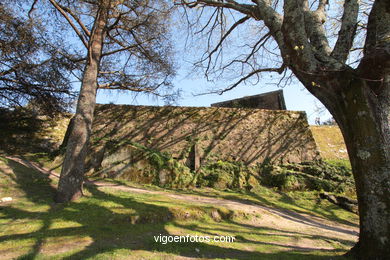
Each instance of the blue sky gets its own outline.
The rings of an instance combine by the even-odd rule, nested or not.
[[[173,20],[178,21],[172,29],[171,39],[173,42],[176,67],[179,68],[177,75],[173,82],[176,89],[181,89],[183,95],[175,102],[181,106],[190,106],[207,107],[213,103],[263,93],[280,89],[276,84],[271,84],[279,81],[279,74],[263,74],[261,80],[256,85],[248,84],[249,85],[242,84],[230,91],[224,93],[223,95],[213,94],[194,96],[194,94],[204,93],[208,92],[212,89],[228,87],[235,80],[225,78],[213,83],[207,82],[203,73],[196,74],[197,69],[194,68],[192,64],[198,61],[205,52],[207,36],[197,34],[192,37],[186,38],[187,32],[187,24],[182,22],[182,18],[178,12]],[[288,110],[305,111],[307,115],[310,124],[314,124],[315,118],[320,117],[322,122],[332,117],[324,108],[320,114],[317,109],[324,106],[312,95],[296,80],[290,84],[283,88],[286,105]],[[164,105],[164,101],[155,97],[142,95],[127,94],[123,92],[100,90],[97,97],[97,103],[131,104],[134,105]],[[228,46],[224,45],[225,56],[233,55],[239,55],[246,51],[242,47],[243,41],[246,41],[247,37],[251,37],[258,41],[258,29],[259,25],[255,20],[252,23],[241,27],[229,36]],[[268,63],[276,67],[281,66],[273,63],[274,56],[264,53],[264,57],[259,60],[262,66],[267,66]],[[231,16],[235,19],[242,16],[242,14]],[[270,49],[276,48],[276,45],[270,44]],[[233,69],[232,76],[236,72]],[[212,42],[214,47],[216,42]]]
[[[196,77],[187,75],[186,71],[181,70],[173,82],[175,87],[182,89],[182,96],[177,101],[177,105],[184,106],[208,107],[213,103],[236,98],[253,95],[276,90],[282,89],[274,85],[269,84],[270,80],[264,79],[256,85],[248,85],[250,86],[241,85],[230,91],[226,92],[222,95],[214,94],[209,94],[196,96],[196,94],[208,92],[208,89],[213,87],[213,84],[208,83],[201,74]],[[288,110],[305,111],[308,117],[309,124],[314,124],[315,117],[321,117],[321,122],[332,117],[328,111],[318,112],[318,107],[322,107],[321,103],[312,95],[298,82],[295,82],[283,88],[286,105]],[[125,104],[138,105],[154,105],[161,106],[165,104],[162,100],[152,96],[139,95],[135,96],[129,93],[124,92],[112,91],[111,92],[99,90],[97,97],[97,103],[104,103]]]

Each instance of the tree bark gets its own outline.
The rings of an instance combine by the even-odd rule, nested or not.
[[[386,82],[383,82],[383,88],[388,90],[376,95],[364,80],[359,79],[355,79],[348,91],[343,93],[340,103],[333,114],[341,129],[345,140],[350,158],[355,180],[358,203],[360,223],[360,228],[359,241],[349,254],[354,256],[358,259],[386,259],[390,254],[390,138],[389,125],[390,105],[389,85],[390,73],[388,73]]]
[[[390,1],[378,0],[374,3],[368,22],[364,56],[358,68],[354,69],[348,66],[332,68],[332,64],[320,61],[315,58],[303,57],[301,53],[290,51],[289,55],[292,60],[290,67],[294,73],[310,92],[320,100],[335,118],[342,131],[351,162],[356,186],[360,224],[359,242],[347,254],[357,259],[387,259],[390,254],[390,102]],[[285,30],[286,44],[296,42],[293,34],[292,39],[288,38],[292,30]],[[285,27],[289,29],[286,21]]]
[[[335,111],[347,146],[355,179],[359,210],[360,228],[359,241],[348,253],[358,259],[387,259],[390,255],[390,1],[382,0],[375,0],[370,14],[367,27],[367,34],[364,51],[364,56],[358,68],[349,88],[344,88],[343,98],[344,116],[339,111]]]
[[[348,254],[358,259],[386,259],[390,254],[390,66],[385,62],[380,62],[380,67],[387,66],[378,76],[360,69],[340,71],[329,75],[322,80],[317,80],[315,88],[311,85],[312,77],[298,71],[293,71],[309,91],[321,101],[334,117],[341,129],[347,148],[354,176],[357,194],[360,225],[359,241]],[[366,57],[365,68],[376,70],[371,57]],[[390,52],[385,58],[390,60]]]
[[[65,157],[62,168],[57,193],[54,201],[62,203],[74,200],[82,196],[82,189],[84,178],[84,163],[87,153],[88,144],[91,131],[96,99],[97,83],[97,79],[106,29],[110,0],[102,0],[98,9],[88,45],[88,53],[87,62],[84,71],[80,92],[73,124],[69,137]]]
[[[321,101],[334,117],[342,132],[347,148],[355,181],[358,204],[360,227],[359,241],[347,254],[357,259],[386,259],[390,254],[390,65],[381,74],[381,79],[377,77],[371,78],[364,78],[365,73],[359,72],[359,70],[349,70],[337,72],[322,81],[318,80],[315,88],[310,84],[312,79],[305,74],[295,71],[300,81],[304,83],[307,89]],[[365,66],[371,70],[374,66],[370,56]],[[381,67],[387,63],[380,63]],[[390,54],[386,57],[390,59]],[[332,89],[334,91],[326,91]]]
[[[59,150],[59,153],[63,153],[62,152],[67,146],[67,145],[69,138],[71,132],[73,127],[74,121],[74,117],[72,117],[69,122],[63,139],[61,144],[58,150]]]

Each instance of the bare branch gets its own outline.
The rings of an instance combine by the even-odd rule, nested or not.
[[[142,87],[138,86],[135,82],[131,83],[126,83],[114,81],[115,82],[112,82],[101,84],[98,85],[98,89],[118,90],[125,90],[135,92],[147,92],[152,93],[155,95],[160,96],[156,91],[158,87]]]
[[[39,0],[34,0],[33,4],[32,4],[30,9],[28,13],[28,17],[31,18],[31,15],[34,10],[35,10],[35,6],[38,1]]]
[[[20,65],[22,64],[17,64],[9,69],[5,71],[1,71],[0,74],[0,76],[5,76],[11,73],[16,72],[16,71],[22,69],[20,68],[26,69],[30,69],[42,66],[46,64],[51,61],[52,61],[51,57],[50,59],[47,59],[37,64],[28,64]]]
[[[248,62],[251,57],[260,49],[265,45],[270,38],[271,36],[271,34],[269,32],[259,39],[259,41],[250,49],[252,49],[250,54],[249,54],[245,60],[245,62]]]
[[[140,50],[140,51],[149,61],[153,61],[154,59],[150,54],[143,46],[143,45],[145,42],[145,41],[143,42],[139,39],[135,33],[136,32],[131,31],[130,32],[132,35]],[[150,38],[149,40],[151,40]]]
[[[123,48],[119,49],[108,52],[102,54],[102,57],[117,53],[123,51],[128,50],[132,48],[138,48],[140,53],[144,55],[149,61],[153,61],[153,57],[151,57],[147,50],[143,47],[143,44],[153,41],[156,38],[151,38],[144,41],[142,41],[138,38],[134,32],[130,31],[133,37],[136,42],[136,44],[129,45],[128,43],[125,43],[117,39],[117,37],[113,37],[110,33],[111,32],[107,32],[107,37],[117,44]]]
[[[221,95],[224,93],[233,89],[246,80],[253,76],[263,72],[276,72],[279,74],[280,74],[284,71],[286,67],[285,64],[282,64],[282,66],[278,68],[264,68],[255,70],[251,72],[245,76],[239,79],[239,80],[229,87],[219,91],[217,92]]]
[[[82,34],[78,29],[70,18],[64,10],[59,6],[57,2],[53,0],[49,0],[52,5],[57,9],[68,22],[69,24],[75,32],[79,38],[82,42],[84,46],[88,49],[88,43],[87,41]]]
[[[233,24],[229,30],[222,36],[220,40],[216,47],[213,49],[209,55],[210,56],[221,46],[223,42],[231,33],[237,26],[243,23],[249,19],[249,17],[247,16],[240,19],[240,20]]]
[[[237,26],[245,22],[250,18],[249,16],[245,16],[231,26],[231,28],[222,36],[220,40],[216,46],[207,56],[207,58],[204,58],[203,61],[207,59],[208,59],[208,63],[206,71],[206,74],[208,70],[209,70],[211,61],[211,57],[222,45],[222,44],[224,41],[232,32]]]
[[[283,20],[283,19],[282,15],[275,11],[268,1],[267,2],[263,0],[253,0],[252,2],[256,3],[257,7],[257,10],[255,19],[262,20],[263,20],[265,25],[267,26],[271,33],[271,34],[277,43],[283,54],[286,48],[284,43],[284,39],[281,31]]]
[[[138,47],[141,45],[137,43],[138,44],[129,45],[123,48],[117,49],[112,51],[106,52],[102,54],[102,58],[104,56],[108,56],[116,53],[128,50],[133,48]],[[125,46],[125,44],[121,43],[121,46]],[[154,39],[149,39],[149,41],[151,41]],[[145,43],[148,41],[143,42]]]
[[[238,3],[232,0],[218,1],[220,0],[199,0],[195,2],[188,2],[184,0],[182,0],[180,3],[176,2],[176,4],[180,4],[185,5],[191,8],[192,8],[198,5],[198,4],[203,5],[210,6],[227,8],[235,10],[244,14],[246,14],[252,17],[254,17],[253,13],[254,9],[254,5],[242,4]]]
[[[115,28],[119,23],[122,17],[123,16],[131,12],[122,12],[120,13],[116,16],[116,18],[115,20],[110,26],[109,25],[107,30],[109,31]]]
[[[125,73],[122,71],[99,71],[99,74],[119,74],[125,76]]]
[[[259,39],[260,40],[253,45],[255,46],[251,46],[251,52],[246,56],[245,60],[243,59],[235,59],[231,61],[222,67],[222,71],[226,70],[229,67],[235,63],[241,63],[243,67],[243,64],[247,64],[248,65],[254,70],[253,66],[248,62],[250,58],[254,56],[266,43],[270,38],[271,36],[269,32]]]
[[[319,0],[318,7],[316,11],[311,11],[306,5],[304,10],[305,18],[305,28],[311,43],[319,54],[325,57],[330,55],[331,51],[329,44],[323,24],[325,23],[326,19],[326,14],[325,7],[327,0]]]
[[[344,64],[348,57],[349,52],[352,46],[356,31],[357,27],[357,23],[359,7],[359,0],[348,0],[350,1],[345,1],[344,6],[344,12],[342,18],[342,22],[337,41],[333,50],[331,56],[338,60]]]
[[[325,7],[327,3],[328,5],[329,0],[319,0],[317,11],[321,12],[325,12]]]

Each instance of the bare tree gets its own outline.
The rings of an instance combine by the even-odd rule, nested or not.
[[[390,254],[390,79],[390,0],[346,0],[341,7],[335,1],[321,0],[258,0],[246,1],[224,0],[199,0],[197,1],[177,1],[176,3],[184,6],[190,26],[203,25],[195,32],[207,35],[205,54],[197,64],[205,70],[207,77],[213,74],[217,76],[235,73],[241,77],[228,87],[220,90],[222,92],[229,90],[244,82],[260,76],[265,72],[276,72],[283,75],[289,71],[316,97],[321,101],[334,117],[341,129],[346,143],[354,174],[359,205],[360,228],[359,241],[348,253],[362,259],[386,259]],[[233,39],[232,35],[242,42],[251,39],[249,43],[241,44],[239,53],[235,57],[223,50],[230,47],[227,41]],[[251,28],[252,35],[241,33],[246,28]],[[194,20],[190,14],[191,7],[196,16]],[[225,27],[230,20],[231,26]]]
[[[168,25],[170,10],[164,1],[90,0],[49,0],[45,1],[34,0],[28,15],[45,20],[53,28],[46,33],[57,37],[57,41],[53,44],[53,40],[47,39],[48,44],[55,45],[60,53],[69,60],[78,65],[79,70],[74,71],[74,77],[82,81],[76,111],[70,131],[65,157],[60,177],[56,198],[56,202],[65,202],[76,199],[82,195],[82,187],[84,179],[84,166],[93,119],[97,89],[117,89],[138,92],[146,92],[161,95],[160,87],[170,86],[170,81],[174,72],[170,57],[171,51],[169,44]],[[78,40],[78,44],[68,41],[68,37],[74,37]]]

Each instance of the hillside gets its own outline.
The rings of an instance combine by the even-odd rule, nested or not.
[[[338,159],[343,159],[348,160],[348,154],[345,145],[344,140],[339,127],[335,126],[310,126],[310,130],[311,130],[316,143],[322,158],[331,160]]]

